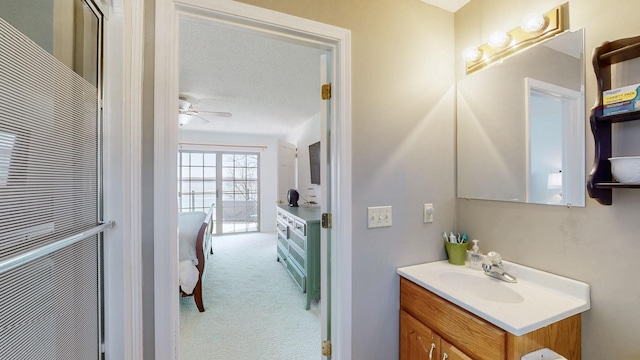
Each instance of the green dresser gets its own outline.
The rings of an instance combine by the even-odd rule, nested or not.
[[[321,213],[319,207],[306,208],[302,207],[289,207],[285,205],[277,205],[277,260],[283,264],[295,282],[306,295],[306,311],[310,308],[311,300],[318,300],[320,296],[320,225]]]

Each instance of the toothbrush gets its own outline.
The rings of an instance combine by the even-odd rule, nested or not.
[[[446,241],[448,242],[449,241],[449,237],[447,236],[446,232],[443,232],[442,235],[445,240]]]

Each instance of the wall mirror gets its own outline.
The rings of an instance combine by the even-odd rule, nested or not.
[[[457,196],[463,198],[571,206],[585,206],[585,169],[584,148],[585,132],[584,73],[584,30],[566,32],[525,50],[489,67],[471,74],[457,82]]]

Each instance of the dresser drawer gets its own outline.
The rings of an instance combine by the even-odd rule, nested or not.
[[[298,233],[301,237],[306,237],[307,235],[307,228],[306,224],[297,220],[294,220],[294,228],[293,226],[294,232]]]
[[[306,261],[304,253],[300,253],[300,251],[298,247],[290,243],[289,248],[289,253],[288,258],[293,259],[297,264],[300,268],[302,272],[306,274]]]
[[[303,293],[306,292],[306,277],[298,268],[293,262],[289,261],[287,261],[287,269],[289,273],[296,283],[301,289]]]
[[[277,241],[278,247],[282,247],[284,249],[288,251],[288,247],[289,247],[287,239],[279,233],[278,232]]]
[[[279,244],[278,243],[277,250],[277,257],[278,259],[285,268],[288,266],[286,264],[287,260],[287,255],[288,251]]]
[[[294,243],[301,250],[300,254],[304,255],[306,251],[306,239],[301,237],[296,233],[294,232],[290,232],[290,236],[289,237],[290,241]]]
[[[288,228],[286,224],[281,221],[277,221],[276,223],[276,227],[279,234],[283,234],[281,235],[285,238],[288,238]]]

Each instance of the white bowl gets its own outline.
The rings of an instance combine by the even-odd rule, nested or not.
[[[626,157],[615,157],[609,158],[611,165],[612,174],[619,183],[632,184],[640,184],[640,156],[628,156]]]

